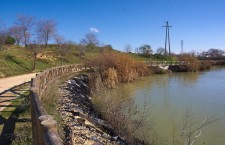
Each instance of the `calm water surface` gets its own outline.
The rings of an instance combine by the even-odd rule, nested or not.
[[[186,109],[191,107],[191,112],[193,116],[194,121],[200,122],[205,118],[203,117],[209,118],[213,116],[221,119],[209,125],[204,129],[202,131],[202,135],[198,139],[194,145],[225,145],[225,67],[214,67],[209,71],[205,72],[191,73],[177,73],[162,75],[157,75],[145,78],[137,81],[137,82],[129,84],[129,87],[132,88],[132,92],[130,95],[135,98],[135,103],[139,105],[143,103],[145,97],[151,100],[152,109],[151,110],[151,118],[153,118],[154,126],[160,137],[165,139],[168,144],[171,144],[173,128],[181,123],[182,118]]]

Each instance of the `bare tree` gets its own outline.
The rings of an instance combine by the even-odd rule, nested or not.
[[[4,31],[0,31],[0,50],[4,49],[3,48],[4,42],[5,44],[6,36]]]
[[[69,53],[69,52],[72,48],[74,43],[71,41],[65,41],[61,46],[59,49],[61,57],[61,65],[63,65],[63,61],[66,54]]]
[[[34,21],[35,18],[32,16],[22,15],[18,15],[17,18],[16,24],[19,28],[20,26],[21,32],[22,30],[22,34],[24,41],[24,45],[27,46],[28,40],[31,34],[30,33],[31,29],[34,25],[35,24]]]
[[[128,52],[126,53],[132,52],[132,48],[131,45],[127,44],[129,45],[125,45],[125,52]]]
[[[135,53],[138,54],[139,52],[139,48],[137,48],[139,47],[135,48]]]
[[[89,46],[95,46],[99,44],[99,42],[96,35],[93,33],[88,33],[88,35],[87,33],[83,39],[81,39],[81,43],[86,45]]]
[[[54,39],[57,45],[57,47],[58,49],[60,45],[66,40],[63,39],[65,38],[59,35],[55,34],[54,37]]]
[[[49,39],[53,37],[55,35],[56,31],[56,22],[52,20],[43,20],[39,22],[37,26],[36,31],[38,35],[39,39],[42,39],[40,40],[44,41],[45,47],[47,47]]]
[[[85,47],[86,49],[85,44],[84,46],[81,42],[78,46],[79,52],[79,57],[83,57],[85,53]]]
[[[10,27],[9,30],[8,29],[10,35],[15,38],[17,46],[18,45],[19,45],[21,41],[23,36],[21,27],[15,25],[15,26]]]
[[[218,58],[216,59],[224,57],[225,51],[218,49],[213,48],[209,49],[206,53],[206,57],[214,58]]]
[[[163,55],[165,54],[165,49],[161,47],[156,50],[156,54]]]
[[[36,44],[36,41],[33,41],[33,44],[29,44],[28,47],[29,45],[28,49],[30,49],[32,53],[33,59],[33,65],[32,70],[35,70],[36,68],[37,55],[41,52],[42,48],[41,50],[41,45]]]
[[[0,19],[0,50],[4,49],[3,48],[4,42],[5,44],[6,36],[6,32],[3,25],[2,21]]]
[[[65,39],[61,36],[57,35],[53,36],[55,37],[55,41],[57,45],[58,50],[60,55],[61,61],[61,65],[63,65],[63,61],[65,56],[69,51],[72,47],[74,43],[71,41],[65,41]]]
[[[139,47],[139,52],[143,55],[147,57],[149,57],[153,52],[153,51],[150,45],[144,44],[146,45],[141,45],[143,46]]]

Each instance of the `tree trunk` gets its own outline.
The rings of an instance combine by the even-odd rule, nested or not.
[[[61,55],[61,65],[63,65],[63,55]]]
[[[37,69],[36,68],[36,54],[34,57],[33,66],[33,70]]]
[[[48,44],[48,36],[45,40],[45,48],[47,48]]]
[[[26,32],[24,32],[24,44],[26,48],[27,46],[27,39]]]

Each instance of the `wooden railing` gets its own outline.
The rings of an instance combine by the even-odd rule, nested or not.
[[[146,61],[147,64],[151,66],[166,66],[181,65],[185,65],[190,62],[182,61]]]
[[[66,66],[62,66],[49,69],[45,70],[45,71],[40,73],[33,79],[32,80],[31,96],[30,100],[31,104],[31,110],[32,126],[33,144],[36,145],[62,145],[62,141],[59,136],[57,132],[57,123],[51,115],[48,115],[43,106],[41,101],[44,93],[47,87],[51,82],[59,77],[73,72],[77,72],[85,69],[87,68],[81,65],[68,65]]]

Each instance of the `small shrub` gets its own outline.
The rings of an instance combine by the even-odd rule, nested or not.
[[[118,78],[116,70],[114,68],[111,68],[107,69],[104,73],[104,81],[105,85],[109,88],[115,88],[118,82]]]
[[[200,68],[200,70],[203,70],[210,69],[210,68],[212,64],[213,63],[209,60],[203,60],[205,61],[201,61]]]
[[[120,82],[130,82],[134,81],[137,76],[136,65],[136,63],[129,55],[125,54],[118,54],[116,58],[115,63],[116,67]]]
[[[187,54],[183,54],[178,57],[178,60],[182,62],[182,64],[187,66],[188,71],[198,71],[200,68],[200,61],[197,59],[198,58],[190,54],[186,53]]]
[[[6,41],[5,39],[5,44],[10,45],[8,46],[15,44],[16,41],[15,38],[11,37],[12,36],[7,36]]]
[[[151,72],[150,73],[150,68],[143,62],[136,62],[136,69],[138,76],[141,76],[139,77],[144,76],[148,76]]]

